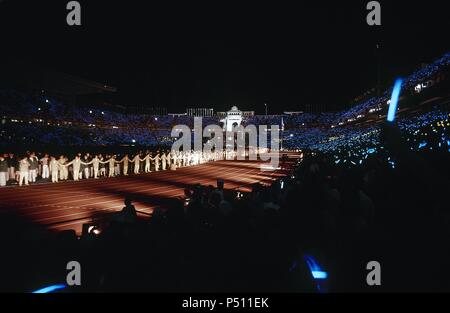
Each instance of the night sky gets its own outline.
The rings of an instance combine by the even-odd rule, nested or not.
[[[419,6],[410,1],[382,1],[382,27],[369,27],[366,23],[366,1],[320,1],[316,5],[303,3],[257,2],[243,6],[242,2],[211,1],[200,4],[169,2],[165,5],[156,5],[151,1],[80,1],[82,8],[82,26],[69,27],[66,23],[66,1],[32,1],[2,0],[0,7],[1,62],[13,60],[42,66],[118,87],[115,102],[127,105],[141,105],[167,107],[172,112],[182,112],[187,107],[213,107],[219,111],[233,105],[263,113],[265,102],[269,103],[269,113],[278,113],[284,110],[301,110],[305,103],[322,104],[330,111],[346,107],[350,100],[376,85],[377,79],[376,43],[381,45],[381,78],[384,85],[390,84],[396,76],[407,74],[423,62],[429,62],[450,50],[448,31],[450,27],[445,1],[421,1]]]

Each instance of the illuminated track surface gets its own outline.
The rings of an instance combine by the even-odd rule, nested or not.
[[[83,223],[102,222],[109,215],[122,209],[125,196],[130,196],[140,218],[149,218],[155,207],[164,208],[164,203],[169,199],[184,196],[184,189],[198,183],[204,185],[215,185],[218,178],[224,179],[226,189],[233,189],[245,192],[250,190],[251,184],[258,182],[265,184],[270,182],[285,174],[287,170],[267,171],[261,171],[260,166],[265,163],[254,161],[218,161],[196,166],[181,168],[175,171],[161,171],[144,174],[107,178],[83,180],[77,182],[71,181],[57,183],[53,184],[49,183],[18,187],[9,187],[0,189],[0,215],[7,213],[46,227],[50,230],[57,231],[73,229],[80,235]],[[289,165],[296,156],[291,155]]]

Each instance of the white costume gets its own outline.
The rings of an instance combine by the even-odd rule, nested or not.
[[[144,157],[145,163],[145,167],[144,169],[145,173],[151,172],[151,162],[152,158],[151,158],[150,154],[148,154]]]
[[[170,168],[172,170],[176,170],[177,166],[177,156],[175,152],[173,152],[172,151],[171,156],[173,160],[173,161]]]
[[[81,160],[79,156],[76,156],[75,159],[65,165],[68,166],[72,165],[73,173],[73,179],[74,181],[78,181],[80,178],[81,174],[80,170],[81,164]]]
[[[183,156],[181,152],[178,152],[177,159],[177,167],[180,168],[182,166]]]
[[[140,159],[139,155],[135,155],[135,156],[131,162],[134,162],[134,174],[138,174],[139,173]]]
[[[161,158],[162,164],[162,170],[166,170],[166,167],[167,157],[165,153],[163,153]]]
[[[161,158],[160,157],[158,153],[153,159],[155,162],[155,171],[159,171],[159,167]]]
[[[171,166],[171,160],[172,156],[171,153],[167,153],[166,158],[167,166],[170,170]]]
[[[45,156],[39,160],[42,165],[42,178],[45,179],[49,178],[49,164],[48,166],[49,158],[46,156]]]
[[[109,165],[109,173],[108,177],[114,177],[115,175],[114,176],[115,166],[115,160],[114,156],[111,156],[109,160],[108,159]]]
[[[84,166],[85,165],[84,171],[84,175],[87,180],[90,176],[90,169],[89,164],[91,164],[91,162],[85,157],[84,159],[85,163],[82,162]]]
[[[98,179],[99,172],[99,168],[100,160],[97,156],[95,156],[90,163],[91,164],[93,165],[93,173],[94,179]]]
[[[52,157],[49,164],[49,168],[51,173],[51,181],[54,183],[58,182],[58,174],[59,168],[60,166],[58,161],[53,157]]]
[[[39,161],[37,157],[33,155],[29,159],[30,166],[28,171],[29,175],[28,180],[30,182],[36,182],[36,180],[38,169],[38,165]]]
[[[8,167],[7,160],[0,156],[1,167],[0,170],[0,186],[6,186],[6,183],[8,179]]]
[[[19,186],[22,186],[23,182],[26,185],[30,184],[28,182],[29,168],[30,164],[28,160],[28,158],[23,158],[23,159],[19,161]]]
[[[67,180],[68,178],[68,169],[66,166],[66,159],[62,156],[61,156],[58,161],[59,165],[59,179],[62,180]]]
[[[120,162],[121,163],[123,163],[123,173],[126,177],[128,174],[128,165],[130,161],[129,157],[127,156],[129,155],[125,155]]]

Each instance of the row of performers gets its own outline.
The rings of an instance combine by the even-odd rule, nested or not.
[[[58,158],[46,154],[40,159],[32,152],[15,162],[11,162],[6,155],[0,157],[0,186],[6,185],[6,181],[13,179],[18,182],[19,186],[25,185],[36,182],[38,175],[43,179],[49,179],[53,182],[64,181],[69,179],[69,173],[71,174],[71,178],[76,181],[83,179],[106,177],[113,177],[121,175],[148,173],[153,171],[176,170],[177,168],[202,164],[208,162],[226,159],[234,159],[236,153],[231,151],[220,151],[212,152],[190,151],[185,152],[177,151],[169,151],[160,153],[158,150],[153,156],[150,152],[145,153],[139,152],[131,157],[126,153],[121,159],[114,155],[104,155],[100,154],[92,156],[91,154],[87,153],[83,155],[79,153],[70,161],[63,155]]]

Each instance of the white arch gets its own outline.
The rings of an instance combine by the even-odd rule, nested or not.
[[[224,123],[223,128],[224,131],[230,131],[230,133],[233,129],[233,125],[236,124],[238,125],[236,126],[240,126],[242,122],[242,112],[235,106],[233,106],[230,111],[227,112],[225,118],[220,121]]]

